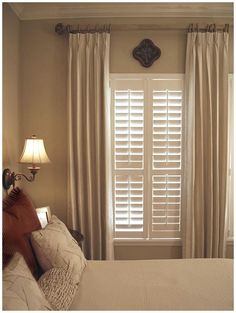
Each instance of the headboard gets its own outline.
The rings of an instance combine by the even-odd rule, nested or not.
[[[37,215],[35,208],[31,199],[18,187],[13,189],[7,197],[3,199],[3,266],[5,266],[10,260],[13,255],[16,251],[20,252],[24,257],[31,271],[36,278],[38,275],[39,268],[31,246],[30,239],[30,233],[41,228],[40,222]]]

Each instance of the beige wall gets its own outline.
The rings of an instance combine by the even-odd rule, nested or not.
[[[23,145],[25,137],[35,134],[45,139],[46,148],[52,163],[42,167],[35,183],[31,184],[25,183],[24,187],[32,197],[37,206],[49,205],[52,211],[66,222],[66,191],[67,141],[66,98],[66,70],[67,62],[66,39],[53,32],[56,21],[23,21],[21,25],[21,50],[20,54],[22,70],[21,75],[21,119],[22,123],[20,144]],[[112,73],[124,72],[183,73],[184,69],[185,39],[186,35],[183,31],[163,32],[139,32],[135,31],[129,32],[117,31],[112,33],[111,40],[111,62],[110,67]],[[180,249],[173,247],[161,247],[157,250],[153,247],[124,247],[120,246],[115,248],[115,255],[117,259],[168,257],[180,257]],[[131,56],[132,50],[143,38],[150,38],[162,49],[162,57],[148,70],[142,66]]]
[[[123,260],[142,259],[162,259],[177,258],[181,258],[182,256],[182,247],[179,245],[169,245],[165,246],[156,244],[157,245],[152,245],[134,244],[136,245],[132,246],[129,244],[123,245],[119,244],[115,246],[115,259]],[[234,254],[234,249],[233,242],[227,242],[226,251],[226,258],[233,258]]]
[[[127,245],[122,245],[120,244],[115,246],[115,259],[123,260],[148,259],[165,259],[174,258],[174,259],[183,257],[182,256],[182,251],[181,246],[167,245],[168,246],[158,245],[147,245],[137,244],[133,245],[133,246],[129,244]]]
[[[45,147],[51,162],[50,164],[42,165],[34,183],[30,184],[26,182],[22,185],[29,193],[38,207],[46,205],[50,206],[53,213],[57,214],[59,218],[66,221],[67,171],[67,138],[66,95],[66,69],[67,65],[66,56],[66,40],[56,35],[53,30],[54,22],[41,21],[39,22],[21,22],[21,47],[20,51],[21,65],[21,110],[20,115],[21,125],[21,134],[20,143],[23,147],[24,139],[34,134],[45,140]]]
[[[34,183],[24,183],[23,187],[31,196],[37,207],[49,204],[52,212],[66,222],[67,192],[67,114],[66,101],[67,79],[67,40],[62,36],[58,36],[54,31],[55,24],[59,22],[68,23],[78,23],[78,21],[37,20],[39,21],[21,21],[20,46],[20,63],[21,67],[20,78],[20,110],[19,114],[20,128],[19,146],[22,150],[24,139],[34,134],[44,139],[47,152],[52,163],[41,167],[40,173],[38,174]],[[185,59],[186,34],[185,30],[171,31],[117,31],[112,31],[111,42],[111,59],[110,68],[112,73],[126,72],[131,73],[184,73]],[[115,255],[117,259],[148,258],[156,258],[181,257],[180,247],[173,246],[167,247],[160,246],[156,247],[148,246],[120,246],[115,247]],[[131,53],[133,48],[144,38],[150,38],[160,47],[162,54],[159,60],[154,63],[152,67],[148,69],[141,67],[137,61],[132,58]],[[25,166],[23,171],[27,171]]]
[[[113,73],[184,73],[185,65],[186,34],[184,30],[180,31],[131,31],[129,32],[119,31],[112,33],[111,40],[111,56],[110,71]],[[132,50],[145,38],[150,38],[161,50],[161,55],[159,59],[153,63],[153,65],[149,68],[142,67],[139,62],[132,57]]]
[[[2,126],[3,131],[2,135],[3,163],[3,169],[9,167],[11,170],[18,171],[19,147],[19,140],[20,136],[19,133],[20,129],[19,110],[19,70],[20,64],[19,60],[20,38],[20,22],[18,18],[7,4],[3,4],[3,78],[2,119],[3,123]]]

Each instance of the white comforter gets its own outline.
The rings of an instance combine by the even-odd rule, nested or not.
[[[83,273],[82,278],[77,293],[69,310],[233,310],[233,261],[226,259],[182,259],[179,260],[107,261],[89,261]]]

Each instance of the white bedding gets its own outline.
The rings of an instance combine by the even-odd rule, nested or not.
[[[120,261],[89,261],[82,275],[78,290],[69,310],[233,310],[233,261],[228,259],[182,259],[180,260],[154,260]]]

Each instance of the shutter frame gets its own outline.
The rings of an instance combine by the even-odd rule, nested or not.
[[[136,109],[137,115],[143,105],[142,119],[134,121],[130,126],[136,135],[140,135],[140,129],[143,133],[143,145],[130,150],[138,161],[136,166],[131,167],[123,162],[127,167],[117,167],[116,162],[118,156],[124,154],[120,159],[127,157],[124,153],[126,150],[116,146],[113,168],[113,184],[114,214],[114,226],[117,222],[118,212],[116,206],[115,194],[117,191],[115,177],[122,174],[131,175],[141,175],[143,180],[143,192],[142,196],[143,208],[143,227],[133,231],[121,230],[115,226],[114,234],[114,238],[138,238],[142,239],[175,238],[180,238],[181,200],[181,179],[182,171],[181,167],[182,137],[183,75],[135,75],[123,74],[117,75],[113,74],[111,83],[112,89],[112,104],[113,110],[116,102],[114,91],[118,89],[128,90],[133,97],[140,100],[134,90],[143,90],[143,102],[138,101]],[[152,179],[168,174],[169,179],[176,177],[180,178],[180,183],[173,181],[163,185],[159,184],[160,188],[155,189],[155,183]],[[163,205],[156,210],[156,204],[154,200],[157,197],[156,192],[160,193],[158,199],[162,199],[163,196],[167,197],[167,202],[168,209],[162,210]],[[168,101],[169,99],[168,108],[166,108],[166,100],[164,92],[161,96],[161,90],[169,90]],[[164,220],[162,215],[164,211],[169,213],[164,217],[168,220],[167,224],[160,223]],[[168,163],[165,159],[166,153],[166,140],[168,139]],[[154,127],[150,126],[151,122],[146,119],[147,115],[152,117]],[[168,138],[166,133],[161,131],[166,130],[167,113],[168,115]],[[149,169],[149,173],[146,172],[148,160],[151,156],[151,168],[148,164]],[[168,187],[168,193],[161,195],[164,187]],[[113,111],[113,122],[115,121],[116,115],[121,113]],[[152,133],[152,138],[147,139],[147,132]],[[159,89],[159,99],[155,98],[158,93],[152,91]],[[154,159],[157,166],[152,169]],[[154,105],[159,101],[159,106]],[[123,109],[121,104],[118,109]],[[168,168],[163,168],[164,163]],[[143,164],[140,168],[140,160]],[[119,142],[117,139],[113,144]],[[146,150],[149,149],[149,156]],[[147,211],[147,207],[152,208]],[[116,130],[114,128],[113,135]],[[123,124],[123,131],[125,127]]]

